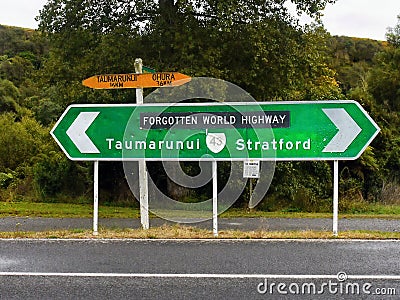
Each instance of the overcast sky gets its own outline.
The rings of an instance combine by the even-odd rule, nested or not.
[[[380,40],[384,40],[388,27],[394,27],[397,23],[397,17],[400,13],[400,0],[338,0],[335,4],[328,6],[324,13],[323,21],[326,29],[333,35],[344,35],[348,36],[370,38]],[[9,25],[36,29],[37,25],[35,19],[46,0],[0,0],[0,24],[5,25]]]

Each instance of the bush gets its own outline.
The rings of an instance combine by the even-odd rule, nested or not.
[[[309,162],[291,162],[277,163],[274,178],[267,196],[260,205],[268,210],[275,210],[274,207],[278,207],[295,211],[318,212],[327,210],[328,206],[326,199],[331,198],[332,192],[332,172],[328,163],[321,161],[313,161]],[[272,203],[269,198],[275,199],[276,204]]]
[[[43,127],[34,119],[28,116],[22,117],[20,121],[17,121],[15,115],[11,113],[0,114],[0,171],[4,172],[7,170],[14,170],[18,167],[29,165],[33,157],[43,152],[47,152],[48,148],[49,148],[50,136],[47,130]]]
[[[380,197],[383,204],[394,205],[399,205],[400,203],[400,183],[394,180],[388,182],[384,182],[382,188]]]
[[[51,151],[48,153],[39,155],[33,169],[35,187],[39,197],[44,201],[49,201],[50,197],[64,196],[61,198],[75,197],[79,196],[86,192],[87,180],[87,169],[83,167],[79,168],[78,164],[67,159],[63,153],[55,151]]]
[[[1,173],[0,171],[0,188],[6,189],[11,183],[14,178],[13,174],[9,173]]]

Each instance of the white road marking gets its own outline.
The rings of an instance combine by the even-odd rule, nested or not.
[[[307,279],[337,279],[337,275],[309,275],[305,274],[289,275],[265,274],[189,274],[170,274],[166,273],[162,274],[142,273],[62,273],[40,272],[0,272],[0,276],[4,277],[7,276],[32,277],[36,276],[37,277],[110,277],[133,278],[188,278],[211,279],[215,278],[230,279]],[[400,280],[400,275],[347,275],[347,279],[369,280],[373,279],[378,280]]]

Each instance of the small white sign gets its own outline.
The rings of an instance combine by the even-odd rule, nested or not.
[[[260,162],[261,161],[255,160],[249,160],[243,162],[243,177],[246,178],[259,178]]]

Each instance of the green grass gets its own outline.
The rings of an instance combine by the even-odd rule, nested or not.
[[[20,202],[0,202],[0,217],[14,216],[17,217],[41,217],[64,218],[91,218],[93,215],[93,205],[87,204],[44,203]],[[243,209],[230,209],[219,216],[226,218],[232,218],[247,217],[254,218],[258,217],[273,218],[332,218],[332,213],[311,213],[289,212],[278,211],[274,212],[267,212],[255,210],[250,211]],[[378,204],[370,204],[362,211],[339,213],[339,218],[381,218],[400,219],[400,206],[389,206]],[[99,206],[99,217],[104,218],[139,218],[140,214],[137,208],[113,206]],[[195,212],[181,212],[170,212],[176,215],[191,217],[202,216]],[[211,217],[211,211],[206,215]]]
[[[334,236],[331,231],[316,231],[310,230],[288,231],[274,231],[258,230],[250,231],[228,230],[220,230],[218,237],[214,237],[211,230],[201,229],[194,227],[179,225],[173,225],[171,226],[166,225],[159,227],[152,227],[148,230],[138,229],[100,229],[97,236],[90,230],[61,230],[55,231],[23,232],[19,231],[11,232],[0,232],[0,238],[32,238],[65,239],[69,238],[80,239],[124,239],[128,238],[143,239],[237,239],[334,239],[400,239],[400,232],[362,231],[340,231],[338,236]]]
[[[221,217],[231,218],[242,217],[247,217],[254,218],[258,217],[273,218],[332,218],[332,212],[321,213],[299,212],[276,211],[270,212],[261,211],[255,210],[251,211],[242,209],[230,209],[219,216]],[[339,212],[339,218],[375,218],[396,219],[400,219],[400,206],[391,205],[373,204],[369,204],[363,211],[345,212]]]
[[[17,229],[13,232],[0,232],[0,238],[47,238],[51,239],[62,238],[170,238],[194,238],[199,239],[214,238],[211,230],[205,230],[187,226],[176,225],[151,228],[147,230],[137,229],[101,229],[98,236],[94,236],[90,230],[79,229],[38,232],[23,232]],[[89,204],[40,203],[22,202],[0,202],[0,217],[41,217],[64,218],[91,218],[93,214],[93,206]],[[400,239],[400,233],[396,232],[362,231],[351,231],[339,232],[339,237],[334,237],[330,231],[267,231],[263,230],[247,231],[224,230],[219,232],[219,239],[234,238],[247,239],[251,238],[260,239],[283,238],[330,239],[334,238],[355,239]],[[332,218],[332,213],[322,213],[276,212],[251,211],[243,209],[231,209],[220,216],[227,218],[243,217],[288,218]],[[339,213],[340,218],[385,218],[400,219],[400,206],[387,206],[370,203],[367,211],[351,213]],[[99,218],[139,218],[139,209],[131,208],[112,206],[99,206]],[[184,212],[187,217],[195,217],[197,212]],[[172,212],[175,214],[183,212]]]
[[[14,216],[17,217],[37,217],[60,218],[91,218],[93,215],[93,206],[88,204],[75,204],[53,203],[42,203],[20,202],[0,202],[0,217]],[[106,206],[99,206],[99,216],[103,218],[139,218],[139,213],[138,209],[130,208]]]
[[[392,205],[373,204],[368,207],[368,212],[367,212],[363,214],[384,215],[400,215],[400,206]]]

